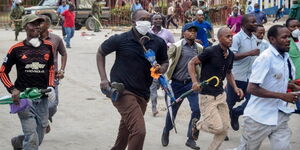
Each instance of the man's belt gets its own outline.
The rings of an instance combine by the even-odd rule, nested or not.
[[[183,84],[187,84],[191,82],[193,80],[189,79],[183,80],[179,80],[172,78],[172,81],[175,82]]]

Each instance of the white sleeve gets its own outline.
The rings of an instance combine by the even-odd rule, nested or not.
[[[249,82],[259,84],[263,83],[264,80],[266,76],[270,69],[270,61],[271,63],[270,57],[269,57],[266,55],[261,55],[257,57],[254,62],[252,66],[252,70],[251,75],[249,81]]]

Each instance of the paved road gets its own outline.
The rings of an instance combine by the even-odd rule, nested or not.
[[[99,76],[96,67],[95,55],[98,47],[107,37],[117,32],[113,32],[107,29],[92,36],[81,36],[80,34],[83,30],[76,32],[74,37],[71,42],[72,49],[68,49],[68,63],[66,71],[66,78],[61,82],[60,89],[60,103],[58,112],[54,118],[54,123],[51,124],[52,130],[46,137],[41,147],[42,150],[106,150],[111,148],[114,143],[116,136],[120,117],[117,111],[112,105],[110,101],[99,92]],[[160,92],[160,97],[158,107],[160,111],[158,117],[152,117],[150,102],[145,117],[147,129],[147,134],[145,142],[144,150],[156,150],[160,149],[165,150],[189,150],[185,145],[187,127],[190,115],[190,111],[187,102],[185,101],[179,112],[176,122],[178,133],[171,132],[170,139],[170,143],[168,147],[162,147],[160,140],[166,114],[166,110],[162,96],[162,92]],[[0,105],[0,150],[7,150],[11,149],[10,142],[11,137],[22,133],[20,123],[17,116],[9,114],[9,110],[7,105]],[[15,43],[13,31],[0,30],[0,58],[4,58],[10,46]],[[293,149],[300,149],[299,135],[300,131],[299,129],[300,119],[298,115],[293,115],[290,122],[290,126],[293,132],[291,143]],[[240,132],[235,132],[230,129],[229,133],[230,141],[223,143],[221,149],[227,149],[236,147],[239,144]],[[197,143],[205,150],[212,139],[212,135],[201,132]],[[107,61],[107,66],[108,73],[114,61],[114,54],[108,56]],[[263,144],[261,150],[267,150],[271,148],[267,139]],[[0,85],[0,97],[8,94],[2,85]],[[22,32],[19,39],[25,39],[25,33]],[[15,70],[13,70],[11,77],[14,81],[15,77]],[[52,31],[57,34],[62,34],[59,30]]]

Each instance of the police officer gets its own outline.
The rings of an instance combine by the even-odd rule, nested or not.
[[[12,10],[10,14],[10,19],[14,22],[15,26],[15,41],[19,40],[18,39],[19,32],[22,30],[21,23],[22,23],[22,19],[21,21],[23,15],[25,14],[24,8],[25,7],[21,6],[22,1],[20,0],[16,0],[15,2],[15,6]]]
[[[102,0],[98,0],[94,1],[94,2],[92,6],[92,14],[95,21],[95,25],[94,32],[98,32],[100,31],[99,28],[101,24],[100,22],[102,13],[101,3],[99,2]]]
[[[192,3],[192,4],[191,8],[186,11],[184,15],[185,19],[185,23],[191,22],[195,20],[196,20],[196,16],[197,12],[199,9],[197,6],[197,1],[193,0]]]

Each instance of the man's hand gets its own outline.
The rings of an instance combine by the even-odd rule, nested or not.
[[[17,105],[19,105],[19,99],[20,91],[18,89],[14,88],[12,91],[12,98],[13,102]]]
[[[201,91],[202,89],[201,85],[197,82],[193,82],[192,89],[194,91]]]
[[[195,43],[196,42],[200,44],[202,44],[202,41],[198,39],[195,39]]]
[[[281,99],[287,102],[294,103],[299,99],[300,93],[283,93],[280,98]]]
[[[162,74],[163,72],[161,65],[157,63],[157,65],[156,63],[154,67],[155,69],[155,73]]]
[[[64,78],[64,71],[63,70],[59,70],[56,75],[56,78],[59,79],[59,80]]]
[[[110,82],[107,80],[103,80],[100,82],[100,86],[101,90],[105,90],[109,88],[110,86]]]
[[[55,101],[56,97],[55,89],[52,87],[48,87],[46,88],[51,90],[51,91],[45,94],[48,96],[48,101],[53,102]]]
[[[258,56],[260,54],[260,50],[259,49],[256,49],[249,51],[249,55],[252,56]]]
[[[235,92],[239,97],[241,99],[244,97],[244,93],[243,93],[242,89],[238,88],[235,88],[234,92],[235,90]]]

